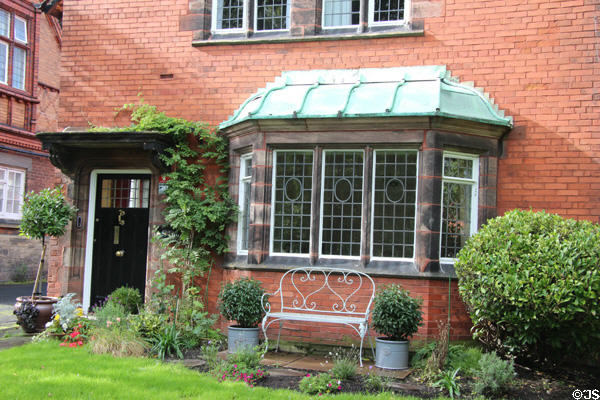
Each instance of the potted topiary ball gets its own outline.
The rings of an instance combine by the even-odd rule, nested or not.
[[[264,292],[259,281],[247,278],[243,278],[232,282],[228,283],[223,286],[219,295],[219,309],[223,316],[231,321],[235,321],[238,324],[228,327],[228,352],[233,353],[244,348],[253,348],[258,345],[259,329],[257,325],[261,320],[264,313],[261,302]]]
[[[375,367],[387,369],[408,369],[408,338],[418,331],[418,327],[422,324],[421,299],[412,298],[407,291],[396,285],[390,285],[379,290],[375,297],[372,315],[372,325],[375,331],[385,336],[376,338],[376,354]]]
[[[14,313],[17,317],[17,322],[27,333],[39,332],[43,331],[47,322],[52,319],[53,306],[59,299],[45,296],[39,296],[38,289],[46,251],[46,236],[59,237],[63,235],[66,227],[76,213],[76,208],[68,204],[59,188],[47,188],[37,193],[31,192],[26,195],[22,207],[22,217],[20,225],[20,235],[35,239],[40,239],[42,243],[42,252],[31,296],[22,296],[17,298]]]

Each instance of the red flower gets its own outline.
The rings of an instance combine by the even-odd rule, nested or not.
[[[77,343],[70,343],[69,346],[70,347],[72,348],[77,346]]]

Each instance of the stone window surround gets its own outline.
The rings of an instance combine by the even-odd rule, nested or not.
[[[257,269],[286,269],[293,266],[320,265],[335,265],[363,269],[372,273],[384,275],[413,277],[434,276],[453,276],[454,272],[451,264],[440,263],[440,236],[443,156],[445,151],[476,155],[479,159],[479,192],[477,214],[478,226],[496,215],[496,197],[497,165],[500,148],[499,139],[461,133],[426,129],[377,132],[256,132],[230,138],[231,170],[230,174],[231,194],[236,198],[240,156],[252,152],[254,169],[251,190],[251,219],[248,255],[237,255],[234,250],[227,256],[226,267]],[[315,164],[321,164],[322,149],[337,149],[342,145],[346,148],[365,149],[367,162],[372,164],[373,149],[417,149],[419,153],[415,255],[413,261],[397,261],[371,260],[367,250],[361,251],[362,256],[360,260],[321,258],[312,251],[309,258],[270,256],[270,214],[273,150],[282,149],[314,150]],[[364,205],[363,230],[370,226],[370,203]],[[230,248],[235,249],[237,226],[232,226],[229,231],[231,238]],[[319,216],[320,204],[313,204],[313,216]],[[312,139],[298,143],[301,136]],[[318,240],[318,236],[313,233],[311,240]],[[372,179],[365,175],[365,183]],[[362,243],[363,248],[370,243]]]
[[[192,0],[190,4],[190,14],[180,21],[180,30],[194,30],[193,46],[199,46],[233,44],[269,43],[305,41],[341,40],[363,39],[367,37],[379,38],[386,37],[411,36],[424,36],[424,27],[423,20],[411,20],[413,4],[411,0],[406,0],[409,4],[405,20],[398,23],[376,23],[369,25],[369,0],[362,0],[360,24],[356,26],[335,28],[322,28],[321,20],[322,16],[322,0],[290,0],[291,9],[290,26],[288,30],[266,31],[255,32],[248,25],[248,21],[254,21],[254,0],[246,0],[245,21],[246,29],[236,29],[229,33],[224,30],[214,31],[212,22],[216,20],[212,15],[212,9],[216,9],[216,0]]]

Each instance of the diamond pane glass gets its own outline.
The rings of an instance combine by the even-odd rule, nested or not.
[[[446,258],[455,258],[466,242],[470,235],[471,227],[471,209],[473,184],[469,183],[465,183],[443,182],[443,206],[441,226],[442,233],[441,242],[441,257]]]
[[[25,80],[26,58],[26,50],[22,49],[18,47],[14,47],[13,52],[13,73],[12,86],[18,89],[25,90]]]
[[[149,204],[149,187],[150,189],[149,179],[138,179],[117,178],[113,179],[103,179],[101,187],[101,208],[148,208]]]
[[[444,157],[444,177],[452,177],[469,179],[473,179],[473,160],[469,159],[465,159],[450,157]]]
[[[328,27],[358,25],[360,14],[360,0],[325,0],[323,5],[324,9],[323,14],[323,26]]]
[[[243,28],[244,8],[244,0],[218,0],[218,14],[217,29],[239,29]]]
[[[310,236],[311,208],[312,180],[313,154],[309,151],[295,151],[293,152],[275,152],[275,159],[274,212],[273,235],[273,253],[309,254]]]
[[[360,256],[361,232],[363,172],[363,151],[326,151],[325,156],[324,179],[323,183],[322,242],[321,254],[326,255],[349,256]]]
[[[373,225],[372,252],[374,257],[412,258],[414,253],[414,236],[416,205],[417,155],[416,151],[376,151],[375,156],[373,198]]]
[[[242,183],[243,187],[243,203],[241,209],[241,233],[240,246],[241,250],[248,250],[248,241],[250,222],[250,197],[251,183],[249,180]]]
[[[375,0],[374,4],[375,2],[373,13],[374,13],[373,18],[374,22],[400,21],[404,19],[404,0]]]
[[[288,28],[289,16],[289,8],[286,0],[257,0],[256,13],[256,31],[269,30],[280,30]]]

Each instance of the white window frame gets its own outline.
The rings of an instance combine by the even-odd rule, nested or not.
[[[321,17],[321,21],[322,29],[326,31],[327,30],[342,29],[349,29],[353,28],[356,29],[361,26],[360,25],[360,20],[363,12],[364,4],[364,0],[360,0],[359,15],[359,23],[355,25],[349,24],[351,25],[338,25],[326,26],[325,23],[325,4],[326,0],[323,0],[322,7]]]
[[[242,28],[232,28],[228,29],[218,28],[217,29],[219,16],[218,4],[219,0],[213,0],[212,4],[211,27],[211,32],[221,34],[234,34],[245,33],[248,29],[248,12],[249,0],[244,0],[243,5],[243,15]]]
[[[27,44],[28,42],[28,24],[26,19],[18,16],[15,16],[15,22],[13,25],[13,36],[15,41],[23,44]],[[17,26],[16,21],[20,21],[23,22],[24,26],[24,32],[25,38],[23,39],[17,37],[16,32],[16,28]]]
[[[244,227],[242,221],[243,206],[246,200],[244,189],[244,184],[247,182],[252,182],[252,174],[248,175],[250,176],[245,175],[246,166],[248,161],[252,162],[252,153],[248,153],[240,156],[240,160],[239,177],[238,204],[240,211],[238,218],[237,243],[237,254],[242,255],[248,255],[248,249],[242,249],[242,234]],[[249,231],[246,236],[249,240]],[[251,215],[248,215],[249,220]]]
[[[375,0],[368,0],[368,26],[383,26],[402,25],[406,24],[410,21],[411,17],[411,0],[404,0],[404,17],[402,20],[377,22],[374,21],[374,14]]]
[[[7,20],[7,31],[5,32],[0,32],[0,36],[4,36],[5,37],[10,38],[11,26],[11,13],[3,9],[0,9],[0,13],[1,15],[5,15]]]
[[[8,212],[7,213],[8,189],[8,177],[9,173],[21,174],[22,184],[20,196],[21,200],[21,207],[22,205],[24,200],[26,181],[26,171],[24,170],[0,166],[0,170],[4,170],[4,179],[0,180],[0,186],[2,186],[3,195],[2,204],[2,210],[0,213],[0,218],[16,220],[20,220],[23,214],[20,207],[18,213]]]
[[[440,257],[439,259],[441,264],[454,264],[456,258],[441,257],[442,237],[441,226],[443,219],[444,197],[444,183],[450,183],[471,184],[472,189],[471,194],[471,207],[470,236],[474,235],[477,231],[478,221],[478,209],[479,177],[479,156],[469,154],[453,152],[444,152],[442,160],[442,176],[441,197],[440,218],[439,251]],[[473,162],[472,175],[471,179],[454,177],[446,177],[444,174],[445,161],[446,157],[450,157],[460,159],[469,160]]]
[[[313,157],[313,171],[314,169],[314,150],[298,149],[291,149],[289,150],[277,150],[273,151],[272,183],[271,198],[271,216],[269,246],[269,254],[272,256],[297,257],[310,258],[310,248],[308,253],[278,253],[273,251],[275,215],[275,198],[276,194],[275,192],[277,164],[277,153],[296,152],[312,153]],[[310,222],[311,220],[311,234],[309,237],[309,247],[310,247],[312,236],[312,224],[313,218],[311,214]],[[314,182],[312,182],[311,193],[315,190],[314,186]]]
[[[8,68],[10,47],[8,43],[4,43],[6,42],[0,40],[0,46],[5,46],[6,50],[5,52],[4,69],[4,80],[0,80],[0,84],[1,83],[8,85],[8,73],[9,69]]]
[[[268,32],[286,32],[290,30],[290,26],[292,21],[292,0],[286,0],[286,29],[268,29],[259,30],[257,29],[258,23],[257,24],[258,18],[258,0],[253,0],[253,9],[254,13],[253,18],[253,28],[255,33]]]
[[[418,200],[417,202],[419,191],[419,167],[420,159],[418,150],[395,148],[390,149],[378,149],[373,151],[372,170],[371,200],[370,211],[371,218],[370,237],[370,247],[369,252],[371,260],[380,261],[414,261],[416,256],[417,248],[417,230]],[[373,254],[374,220],[375,202],[375,192],[376,152],[385,152],[385,151],[408,152],[415,152],[417,157],[416,170],[415,209],[413,235],[413,258],[387,257],[374,257]]]
[[[363,154],[362,183],[361,191],[362,195],[361,204],[361,222],[364,217],[363,213],[364,211],[364,205],[362,202],[364,201],[365,179],[365,169],[368,168],[365,158],[365,150],[363,149],[349,148],[341,149],[331,149],[323,150],[322,154],[321,181],[319,191],[320,189],[320,195],[319,222],[320,220],[319,230],[318,253],[320,258],[327,259],[338,259],[359,260],[361,257],[361,250],[357,256],[326,255],[322,254],[322,240],[324,199],[325,177],[325,169],[326,153],[333,152],[359,152]],[[364,236],[361,231],[361,239],[359,247],[362,250]]]

